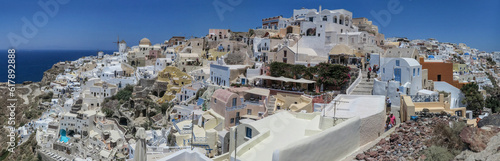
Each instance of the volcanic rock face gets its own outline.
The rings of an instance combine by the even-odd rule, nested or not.
[[[478,127],[482,127],[487,125],[500,126],[500,114],[495,114],[488,116],[478,122]]]
[[[412,121],[409,121],[401,124],[401,126],[396,128],[394,132],[385,138],[380,140],[376,145],[363,153],[357,155],[356,158],[358,160],[410,160],[425,159],[423,152],[429,145],[425,144],[431,137],[433,124],[440,118],[425,118],[416,122]]]
[[[486,126],[482,128],[469,127],[465,127],[460,134],[460,138],[461,138],[463,142],[468,144],[470,148],[473,152],[479,152],[485,149],[491,137],[492,137],[497,134],[500,130],[500,128],[491,126]]]
[[[487,143],[487,147],[480,152],[476,153],[469,150],[464,151],[460,154],[455,157],[455,160],[460,160],[458,161],[467,160],[477,160],[492,161],[496,161],[500,160],[500,133],[497,133],[496,135],[489,139]]]

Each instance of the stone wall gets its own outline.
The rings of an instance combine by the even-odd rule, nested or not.
[[[374,115],[364,118],[361,119],[360,140],[360,146],[364,145],[379,137],[384,131],[386,115],[385,108],[382,108],[385,110],[380,111]]]

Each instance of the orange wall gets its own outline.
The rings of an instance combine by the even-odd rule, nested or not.
[[[423,58],[421,56],[420,61],[421,66],[422,64],[422,69],[428,69],[428,78],[429,80],[438,81],[438,75],[441,75],[441,81],[447,82],[448,83],[460,89],[461,85],[459,85],[458,81],[453,81],[453,63],[443,62],[425,62]]]

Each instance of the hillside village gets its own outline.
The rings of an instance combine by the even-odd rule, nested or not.
[[[488,140],[461,140],[459,136],[480,137],[482,133],[488,133],[488,138],[498,137],[498,124],[478,121],[494,118],[500,110],[498,83],[500,71],[500,52],[488,53],[461,43],[441,42],[434,38],[413,40],[402,37],[386,38],[371,21],[344,9],[317,9],[294,9],[292,17],[275,16],[262,19],[262,27],[237,32],[230,29],[211,29],[202,37],[175,36],[163,42],[152,42],[147,38],[131,42],[118,39],[116,52],[110,53],[101,52],[72,61],[59,62],[46,72],[42,81],[23,85],[26,90],[18,96],[36,112],[20,114],[25,121],[17,127],[18,146],[25,144],[36,145],[30,150],[38,159],[53,161],[122,160],[133,161],[198,160],[202,161],[257,160],[262,161],[311,160],[424,160],[435,156],[426,148],[460,149],[450,157],[461,161],[491,146]],[[440,141],[432,140],[438,126],[450,128],[449,124],[460,124],[461,129],[455,131],[460,147],[437,145]],[[24,159],[10,154],[9,159]],[[3,148],[2,156],[9,155]]]

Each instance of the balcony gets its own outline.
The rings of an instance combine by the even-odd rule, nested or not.
[[[226,107],[226,111],[232,111],[246,108],[247,105],[246,104],[242,104],[242,105],[230,107]]]

